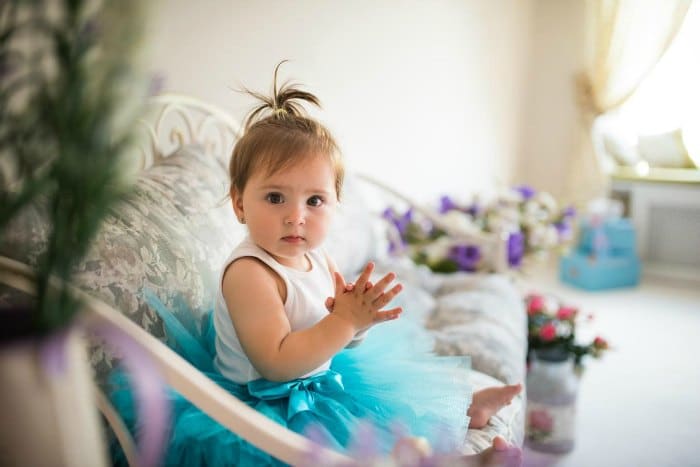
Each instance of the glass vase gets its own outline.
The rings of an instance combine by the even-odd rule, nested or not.
[[[574,446],[576,403],[579,380],[574,368],[573,358],[563,349],[546,349],[532,352],[531,364],[527,376],[526,442],[529,447],[538,451],[554,453],[565,453],[571,451]]]

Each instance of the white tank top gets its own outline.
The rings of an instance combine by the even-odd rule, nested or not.
[[[271,256],[248,237],[235,248],[222,267],[219,277],[219,283],[214,312],[214,324],[216,332],[216,350],[215,365],[222,375],[237,383],[244,384],[261,377],[244,352],[234,329],[223,294],[222,283],[224,272],[231,263],[240,257],[255,257],[273,269],[284,281],[287,294],[284,308],[293,332],[313,326],[329,313],[325,307],[325,299],[333,294],[334,287],[326,256],[321,249],[311,251],[307,255],[312,267],[309,271],[301,271],[281,265]],[[328,369],[330,365],[330,359],[322,365],[303,376],[309,376]]]

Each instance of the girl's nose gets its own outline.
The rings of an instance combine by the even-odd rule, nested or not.
[[[304,208],[299,206],[294,206],[296,207],[291,208],[287,214],[285,218],[285,224],[290,225],[303,225],[305,222],[305,212]]]

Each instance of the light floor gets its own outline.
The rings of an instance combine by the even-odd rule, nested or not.
[[[583,313],[592,312],[596,319],[580,333],[602,334],[615,347],[599,360],[588,359],[579,390],[575,449],[568,454],[559,456],[539,453],[525,448],[524,463],[527,467],[549,466],[574,467],[599,466],[684,466],[700,466],[700,281],[680,283],[645,277],[637,288],[597,292],[586,292],[561,284],[556,277],[556,267],[542,267],[531,276],[519,281],[523,289],[554,293],[579,307]]]

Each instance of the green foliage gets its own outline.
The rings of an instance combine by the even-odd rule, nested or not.
[[[16,0],[0,2],[0,239],[11,221],[30,203],[41,203],[46,209],[50,231],[47,248],[36,267],[37,303],[34,320],[37,333],[46,333],[69,322],[81,306],[65,287],[49,288],[49,277],[55,277],[69,283],[73,267],[84,257],[108,210],[126,194],[129,186],[122,172],[124,155],[133,143],[133,130],[145,92],[145,80],[137,73],[136,53],[143,27],[143,5],[138,0],[102,1],[66,0],[26,1]]]

